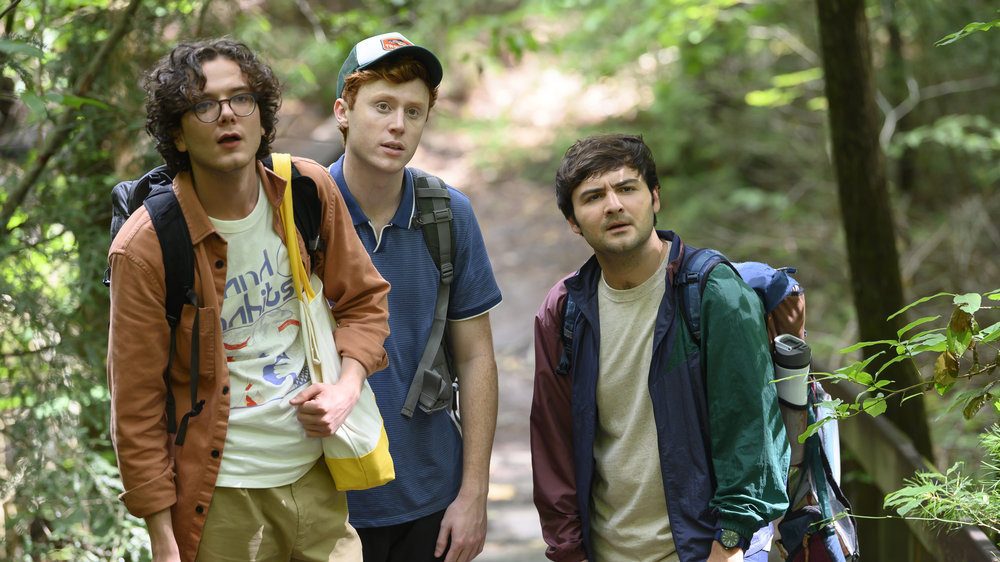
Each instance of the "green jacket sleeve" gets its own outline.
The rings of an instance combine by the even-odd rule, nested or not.
[[[735,530],[748,539],[759,528],[783,514],[789,504],[785,486],[790,457],[789,449],[778,405],[775,385],[771,383],[773,371],[762,303],[755,293],[728,267],[720,264],[710,275],[702,297],[702,355],[705,366],[713,465],[717,482],[716,493],[708,506],[719,514],[719,527]]]

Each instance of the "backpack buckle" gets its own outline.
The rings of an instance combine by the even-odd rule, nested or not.
[[[454,276],[454,267],[452,263],[448,262],[441,264],[441,284],[450,284]]]

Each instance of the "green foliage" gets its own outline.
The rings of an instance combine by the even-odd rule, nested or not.
[[[414,0],[325,3],[287,0],[238,4],[229,0],[174,0],[142,3],[128,34],[99,72],[88,94],[75,90],[82,73],[110,35],[126,3],[103,0],[50,0],[19,3],[4,23],[0,46],[3,75],[15,81],[15,93],[25,112],[31,150],[0,161],[0,205],[9,202],[13,187],[37,164],[43,169],[0,232],[0,442],[10,462],[0,467],[0,491],[7,507],[7,544],[0,544],[0,558],[96,560],[148,558],[142,524],[128,517],[114,496],[120,489],[108,440],[108,399],[104,371],[108,297],[100,282],[107,247],[108,191],[120,178],[133,177],[160,161],[143,130],[144,111],[138,77],[179,40],[230,34],[261,52],[283,80],[286,108],[302,104],[330,110],[340,63],[354,41],[393,28],[433,48],[445,60],[446,78],[435,119],[447,138],[475,138],[474,158],[485,176],[512,176],[549,185],[557,159],[572,140],[589,133],[626,130],[642,133],[656,153],[665,204],[659,225],[679,230],[693,244],[723,247],[730,256],[798,266],[810,300],[810,338],[818,357],[850,340],[852,323],[842,237],[825,143],[825,102],[817,63],[814,13],[791,3],[724,0]],[[998,278],[997,264],[979,258],[995,250],[997,154],[996,100],[974,91],[938,97],[918,107],[920,120],[891,139],[889,157],[919,151],[918,185],[896,201],[907,282],[918,295],[947,287],[979,286]],[[1000,292],[961,302],[962,313],[928,313],[879,347],[892,362],[933,355],[942,366],[923,383],[955,397],[966,418],[1000,403],[989,373],[970,375],[976,362],[985,369],[1000,337],[1000,323],[986,319]],[[996,47],[978,38],[990,21],[957,32],[978,48],[966,51],[960,70],[950,50],[920,48],[975,17],[965,2],[908,5],[900,20],[914,79],[922,86],[997,75]],[[524,61],[565,82],[541,83],[544,96],[511,88],[513,101],[482,118],[465,109],[468,97],[484,75],[507,70]],[[856,403],[830,402],[836,412],[878,414],[903,393],[866,362],[838,369],[831,377],[865,385]],[[561,93],[568,104],[602,88],[604,93],[581,114],[559,113],[564,107],[543,102]],[[71,116],[67,140],[51,155],[41,150],[63,116]],[[873,34],[876,65],[886,58],[884,33]]]
[[[1000,426],[995,425],[981,436],[980,443],[988,457],[983,463],[987,472],[980,478],[969,477],[965,472],[963,463],[956,463],[943,473],[933,471],[917,473],[913,478],[907,479],[903,488],[887,495],[883,505],[888,509],[893,509],[902,517],[927,519],[944,528],[951,528],[962,525],[972,524],[991,531],[994,537],[1000,535]]]
[[[860,342],[842,349],[845,354],[868,348],[877,348],[882,350],[830,373],[812,373],[818,380],[834,384],[846,381],[859,385],[863,389],[853,403],[831,404],[832,419],[842,419],[864,412],[874,417],[885,413],[888,399],[895,397],[903,400],[932,388],[942,395],[948,392],[960,380],[987,383],[961,395],[963,413],[967,419],[973,417],[982,407],[991,402],[1000,411],[1000,399],[995,399],[991,391],[997,381],[991,377],[1000,365],[1000,349],[995,342],[1000,338],[1000,321],[981,329],[977,318],[1000,310],[1000,306],[984,306],[985,301],[1000,300],[1000,289],[985,293],[952,294],[944,292],[918,299],[889,317],[893,318],[907,311],[943,297],[951,297],[953,308],[947,324],[909,334],[915,329],[941,320],[941,315],[920,317],[897,331],[898,339]],[[923,354],[934,354],[933,374],[914,386],[901,388],[893,386],[894,381],[880,377],[889,365],[902,361],[913,361]],[[798,437],[801,443],[823,424],[821,420]],[[889,356],[873,374],[869,367],[878,358]]]
[[[936,42],[935,45],[940,46],[948,45],[977,32],[984,32],[996,27],[1000,27],[1000,19],[996,19],[988,22],[973,22],[968,24],[958,31],[947,35]]]

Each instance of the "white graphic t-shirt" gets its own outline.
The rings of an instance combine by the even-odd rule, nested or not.
[[[292,483],[305,474],[322,454],[321,440],[307,437],[289,400],[310,384],[309,372],[303,368],[304,356],[300,335],[299,306],[294,293],[287,251],[283,241],[272,228],[272,209],[261,186],[256,207],[246,218],[230,221],[210,219],[228,245],[227,278],[221,312],[223,339],[230,375],[230,412],[228,430],[217,485],[221,487],[268,488]]]

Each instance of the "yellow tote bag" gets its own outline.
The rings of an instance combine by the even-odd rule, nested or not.
[[[336,325],[331,309],[323,293],[322,280],[315,274],[308,276],[301,259],[294,220],[291,190],[291,163],[289,154],[272,154],[274,171],[287,181],[280,210],[285,229],[285,237],[295,290],[299,300],[301,328],[306,362],[313,382],[335,383],[340,378],[341,360],[333,335]],[[369,384],[365,381],[358,401],[345,421],[336,433],[323,439],[323,449],[326,463],[338,490],[362,490],[379,486],[395,479],[394,465],[388,446],[388,440],[374,394]]]

